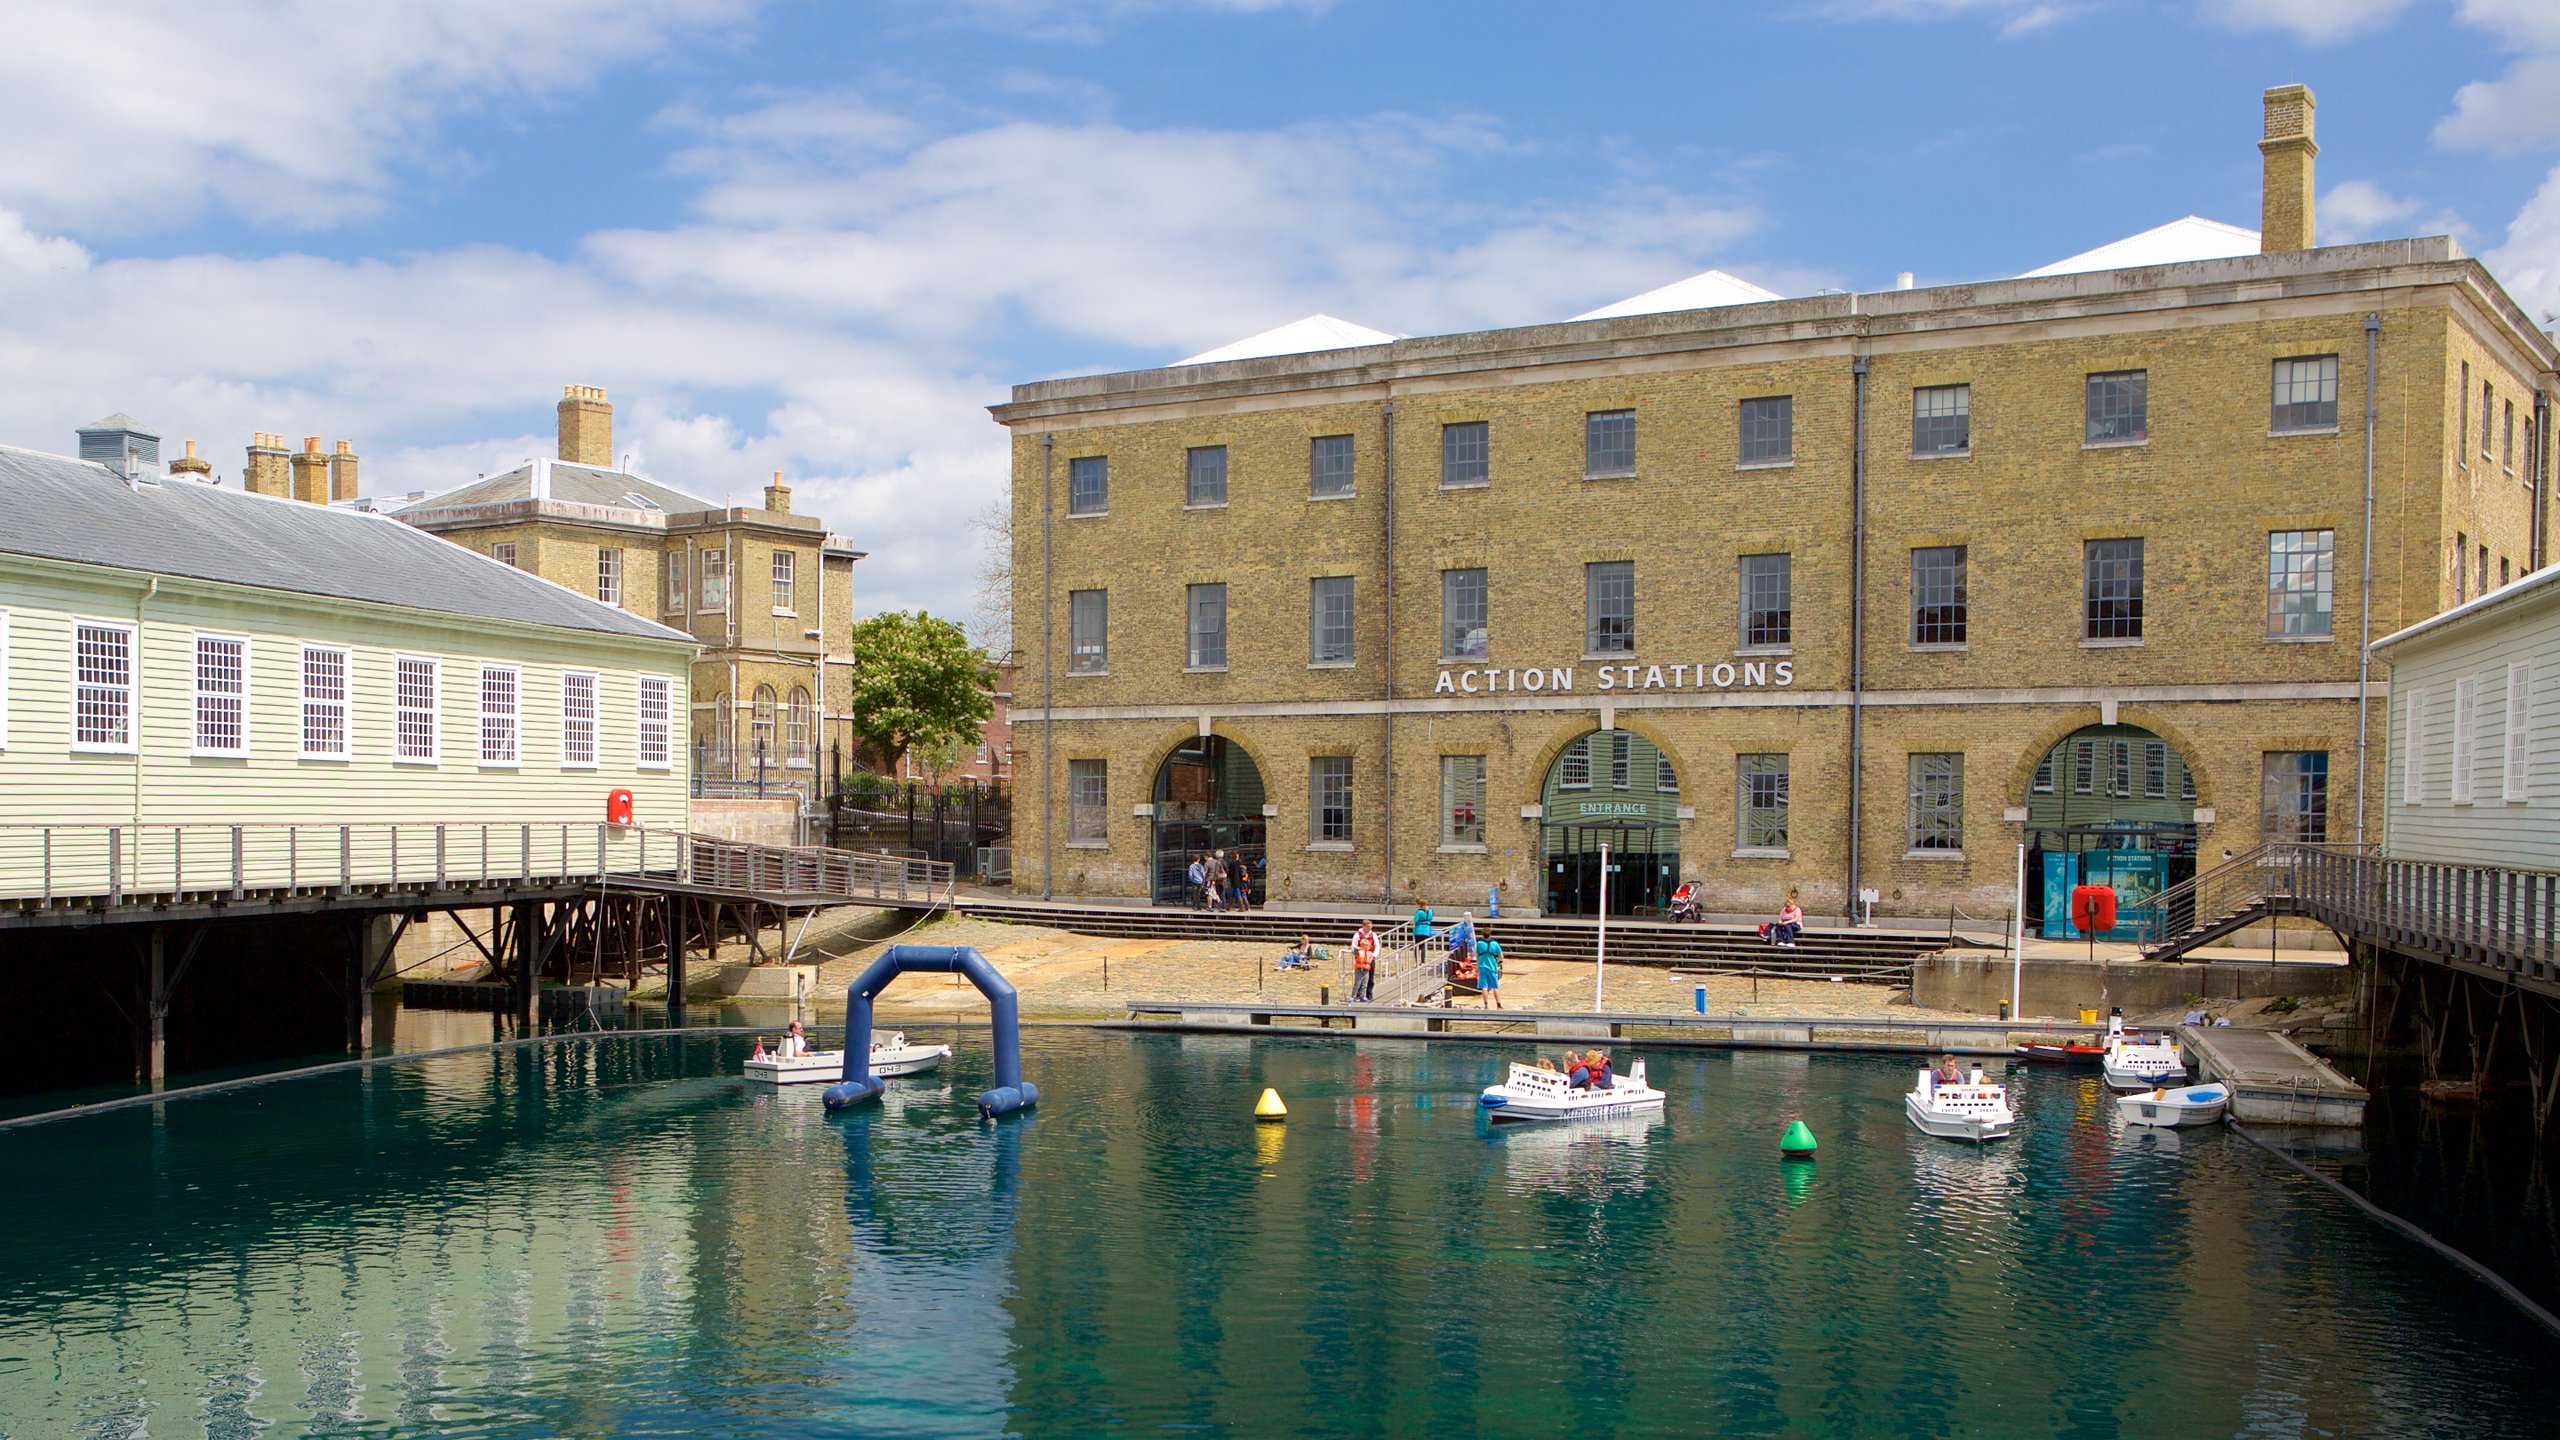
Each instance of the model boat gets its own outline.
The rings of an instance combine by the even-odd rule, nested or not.
[[[1645,1061],[1636,1059],[1627,1073],[1576,1088],[1566,1074],[1545,1066],[1511,1063],[1505,1083],[1487,1087],[1480,1095],[1480,1105],[1494,1121],[1559,1121],[1612,1119],[1660,1111],[1667,1096],[1647,1083]]]
[[[843,1050],[807,1051],[788,1057],[772,1051],[751,1055],[744,1065],[747,1079],[778,1085],[833,1082],[843,1077],[845,1058]],[[931,1071],[952,1053],[948,1045],[911,1044],[902,1032],[873,1032],[869,1058],[870,1074],[888,1079]]]
[[[2166,1039],[2151,1039],[2124,1029],[2120,1017],[2111,1017],[2101,1066],[2106,1084],[2117,1092],[2154,1089],[2183,1081],[2187,1063],[2177,1043]]]
[[[2117,1101],[2120,1114],[2128,1123],[2176,1128],[2211,1124],[2221,1120],[2229,1108],[2230,1096],[2228,1088],[2217,1083],[2169,1088],[2158,1088],[2149,1092],[2123,1095]]]
[[[2015,1125],[2015,1115],[2008,1103],[2005,1084],[1989,1081],[1978,1066],[1963,1081],[1943,1082],[1930,1070],[1920,1071],[1915,1089],[1906,1095],[1906,1114],[1912,1124],[1924,1133],[1941,1138],[1979,1142],[2008,1137]]]
[[[2084,1041],[2031,1041],[2013,1047],[2021,1059],[2042,1063],[2088,1066],[2097,1066],[2103,1061],[2105,1045]]]

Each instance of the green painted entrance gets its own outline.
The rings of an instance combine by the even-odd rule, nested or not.
[[[1602,846],[1608,848],[1608,912],[1621,915],[1660,909],[1679,882],[1679,785],[1675,767],[1650,741],[1629,731],[1595,731],[1572,742],[1552,766],[1542,789],[1540,850],[1544,880],[1543,909],[1551,915],[1597,914],[1600,902]]]
[[[1265,902],[1269,878],[1265,853],[1264,782],[1252,758],[1222,736],[1211,735],[1187,741],[1170,755],[1160,769],[1153,789],[1153,897],[1157,903],[1177,904],[1194,902],[1186,875],[1191,860],[1212,851],[1223,851],[1230,864],[1248,866],[1252,880],[1251,903],[1257,907]]]

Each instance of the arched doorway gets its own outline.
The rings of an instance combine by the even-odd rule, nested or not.
[[[2185,757],[2165,737],[2132,725],[2091,725],[2062,738],[2039,760],[2026,795],[2027,905],[2029,916],[2041,915],[2046,938],[2083,938],[2070,919],[2070,889],[2084,883],[2108,884],[2117,892],[2117,925],[2097,938],[2137,942],[2182,927],[2185,917],[2162,915],[2152,898],[2196,873],[2195,779]]]
[[[1608,848],[1608,911],[1617,915],[1662,907],[1677,884],[1680,792],[1676,766],[1651,741],[1628,730],[1590,732],[1569,744],[1551,766],[1542,788],[1540,852],[1545,880],[1542,908],[1551,915],[1587,915],[1599,912],[1602,845]]]
[[[1203,852],[1225,850],[1232,866],[1240,861],[1251,869],[1251,902],[1259,907],[1267,898],[1269,876],[1266,863],[1264,807],[1266,792],[1258,767],[1245,751],[1220,735],[1190,739],[1172,751],[1158,771],[1153,787],[1153,897],[1157,903],[1184,904],[1189,898],[1187,872],[1190,861]]]

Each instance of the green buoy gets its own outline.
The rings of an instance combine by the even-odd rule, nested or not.
[[[1788,1160],[1812,1160],[1816,1157],[1817,1144],[1814,1134],[1803,1121],[1798,1120],[1791,1123],[1781,1139],[1782,1158]]]

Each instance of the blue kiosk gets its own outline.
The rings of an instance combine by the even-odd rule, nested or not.
[[[827,1088],[822,1097],[826,1109],[832,1113],[880,1096],[885,1082],[869,1073],[868,1054],[875,999],[896,978],[904,973],[958,974],[967,978],[990,1002],[994,1050],[995,1086],[978,1097],[979,1115],[991,1119],[1036,1105],[1038,1089],[1022,1078],[1018,1026],[1018,996],[1015,989],[984,956],[971,947],[891,945],[848,989],[844,1072],[840,1082]]]

